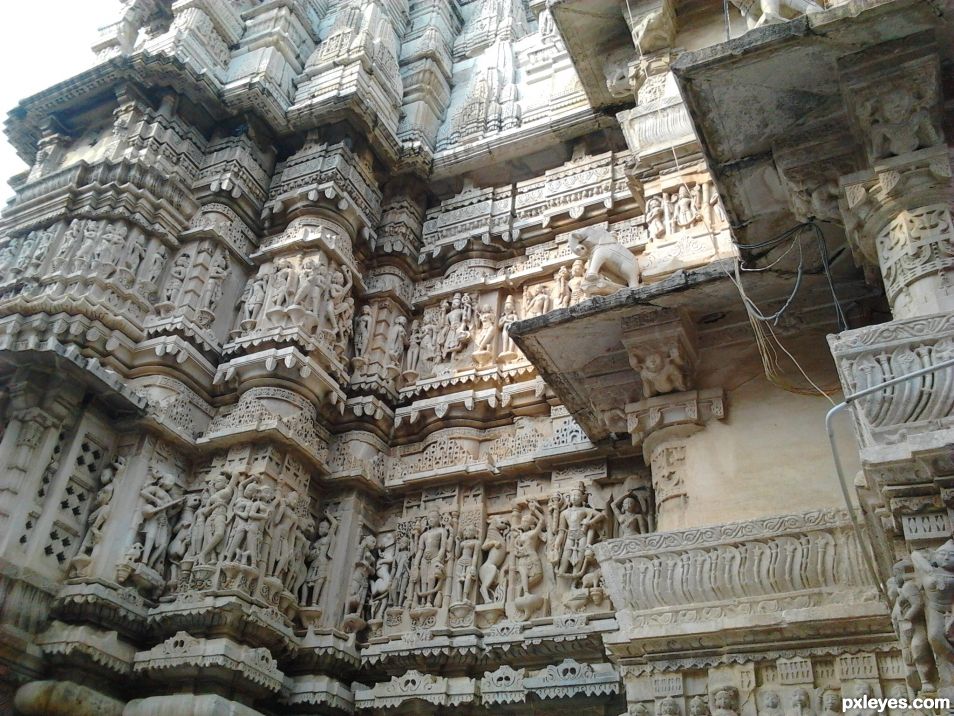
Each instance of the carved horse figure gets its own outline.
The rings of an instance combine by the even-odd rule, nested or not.
[[[569,240],[569,250],[580,257],[589,257],[586,269],[586,278],[597,279],[604,267],[610,272],[623,280],[629,288],[637,288],[641,279],[637,260],[633,254],[619,243],[613,233],[605,229],[597,227],[588,227],[571,232]]]
[[[733,4],[737,7],[745,18],[750,30],[766,24],[784,22],[792,16],[822,11],[823,7],[812,0],[732,0]]]

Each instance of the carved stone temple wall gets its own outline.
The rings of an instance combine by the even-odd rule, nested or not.
[[[954,13],[942,3],[910,0],[732,0],[731,6],[699,0],[122,0],[95,45],[97,65],[21,102],[6,118],[6,136],[31,169],[10,180],[15,193],[0,217],[0,713],[116,716],[485,713],[657,716],[839,716],[842,697],[954,696],[954,417],[954,368],[945,368],[857,399],[835,427],[850,499],[841,494],[825,429],[825,412],[847,394],[954,358],[954,245],[952,177]]]

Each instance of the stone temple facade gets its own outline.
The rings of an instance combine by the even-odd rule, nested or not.
[[[98,65],[19,103],[6,120],[7,138],[28,162],[0,224],[0,710],[20,714],[159,716],[285,714],[576,714],[594,716],[868,716],[871,708],[842,708],[842,697],[949,696],[954,688],[954,237],[952,180],[954,8],[939,0],[125,0],[95,46]]]

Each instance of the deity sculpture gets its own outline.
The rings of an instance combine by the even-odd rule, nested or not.
[[[389,329],[385,347],[385,352],[388,359],[389,365],[396,368],[401,365],[405,350],[407,333],[407,321],[406,317],[402,315],[398,315],[394,319]]]
[[[475,337],[473,354],[473,358],[475,362],[479,367],[487,363],[490,359],[492,355],[493,342],[497,331],[496,316],[495,312],[488,306],[483,306],[479,312],[479,321],[480,325]]]
[[[374,577],[370,579],[368,595],[370,620],[379,620],[383,618],[384,611],[387,607],[393,579],[392,571],[395,558],[395,545],[392,537],[381,544],[376,562]]]
[[[570,293],[570,305],[576,305],[587,298],[583,289],[583,283],[586,271],[584,262],[578,259],[573,262],[570,271],[571,276],[568,282],[568,286]]]
[[[263,308],[266,298],[267,274],[260,274],[250,279],[247,285],[243,297],[243,323],[248,329],[254,326]]]
[[[207,501],[199,510],[204,526],[204,530],[200,544],[194,541],[193,548],[198,557],[199,563],[208,564],[217,558],[226,533],[229,509],[238,484],[239,474],[234,472],[230,477],[220,473],[212,478],[212,487],[208,495]]]
[[[924,613],[928,643],[932,648],[939,681],[946,684],[954,683],[954,647],[947,635],[947,626],[954,600],[954,537],[931,552],[919,550],[912,551],[911,558],[914,565],[917,581],[924,595]]]
[[[373,320],[372,309],[370,305],[364,305],[355,319],[354,336],[354,351],[356,357],[364,357],[368,352]]]
[[[909,679],[916,674],[920,680],[922,690],[934,691],[934,661],[927,633],[924,598],[918,585],[906,576],[905,569],[909,564],[908,560],[902,560],[894,565],[892,578],[888,580],[887,591],[893,603],[891,614],[892,622],[898,635],[904,659],[909,671]]]
[[[293,550],[301,524],[301,520],[298,513],[300,500],[299,492],[291,491],[287,495],[277,494],[268,524],[270,541],[264,564],[264,574],[272,576],[286,582],[287,574],[291,561],[294,557]]]
[[[734,687],[726,686],[716,690],[712,698],[712,703],[711,716],[739,716],[738,711],[738,692]]]
[[[760,695],[758,711],[758,716],[786,716],[781,706],[781,698],[778,692],[774,691],[762,691]]]
[[[167,555],[169,560],[170,582],[175,583],[179,580],[180,564],[188,552],[192,538],[196,512],[200,505],[201,496],[193,493],[186,496],[176,527],[175,532],[169,544]]]
[[[74,273],[84,271],[89,268],[93,260],[94,254],[98,245],[99,229],[99,222],[89,221],[83,230],[83,239],[73,258],[73,264],[72,269]]]
[[[811,698],[807,690],[803,688],[797,688],[791,692],[790,696],[788,716],[811,716]],[[771,704],[765,709],[764,716],[772,716],[773,716]],[[760,716],[764,715],[760,712]],[[778,698],[776,693],[776,700]]]
[[[268,493],[265,488],[254,481],[254,477],[250,477],[239,485],[238,495],[231,509],[232,520],[229,526],[229,534],[222,559],[226,562],[232,562],[255,568],[257,562],[266,520],[269,516]]]
[[[477,531],[476,525],[468,523],[461,529],[461,538],[456,547],[456,551],[451,602],[473,602],[473,589],[477,581],[477,571],[476,558],[481,543]]]
[[[835,716],[840,713],[840,694],[836,691],[831,689],[827,689],[823,691],[821,698],[821,711],[820,716]]]
[[[182,252],[175,260],[172,266],[163,291],[163,297],[165,302],[170,303],[175,303],[188,272],[189,267],[191,263],[191,255],[187,252]]]
[[[639,373],[642,383],[642,390],[644,399],[672,392],[680,392],[688,390],[687,378],[684,372],[685,363],[677,347],[673,346],[666,357],[660,351],[651,351],[643,359],[634,353],[630,353],[630,362],[633,368]]]
[[[927,110],[918,106],[915,98],[910,89],[905,87],[895,87],[882,96],[870,129],[870,138],[873,156],[880,158],[905,154],[940,143],[942,139],[934,124],[933,120]]]
[[[404,360],[405,367],[404,372],[406,379],[411,382],[416,379],[419,373],[418,371],[421,355],[421,347],[422,333],[420,321],[416,319],[412,322],[410,333],[408,339],[408,345]]]
[[[176,476],[165,471],[154,475],[153,481],[145,486],[140,493],[143,504],[140,510],[140,522],[139,531],[142,547],[141,563],[161,574],[171,535],[171,521],[185,498],[177,498],[175,494],[176,486]]]
[[[510,327],[520,319],[516,312],[515,302],[512,295],[508,295],[504,303],[503,313],[500,319],[501,339],[501,343],[499,357],[501,361],[512,360],[517,354],[516,346],[510,334]]]
[[[61,240],[60,246],[52,262],[52,267],[54,271],[59,271],[65,266],[70,254],[75,247],[82,233],[82,229],[83,221],[74,218],[69,225]],[[0,265],[5,269],[7,264],[0,262]]]
[[[562,266],[556,273],[554,279],[555,284],[554,297],[554,303],[556,308],[566,308],[570,306],[572,297],[571,290],[569,286],[570,272],[566,266]]]
[[[657,196],[653,196],[647,200],[645,212],[645,218],[648,232],[651,239],[659,239],[666,233],[665,212],[661,199]]]
[[[542,316],[550,310],[551,304],[548,286],[541,285],[535,288],[529,286],[524,288],[523,301],[524,314],[526,318]]]
[[[317,526],[318,537],[312,545],[308,556],[309,564],[301,594],[300,600],[303,605],[315,606],[319,604],[325,585],[329,576],[331,563],[333,559],[338,525],[338,520],[331,513],[327,513]]]
[[[517,578],[515,586],[517,598],[526,597],[532,594],[532,590],[543,581],[543,565],[538,553],[539,547],[543,540],[542,536],[545,523],[543,510],[535,500],[527,502],[527,510],[514,528],[513,537],[513,552],[515,568]]]
[[[689,227],[700,219],[700,213],[701,206],[697,204],[702,200],[700,196],[693,197],[688,187],[684,183],[679,189],[677,194],[673,197],[671,207],[671,217],[674,233],[680,229],[684,229]]]
[[[440,608],[443,588],[447,574],[446,565],[449,537],[447,529],[441,524],[440,514],[436,511],[432,511],[427,514],[427,527],[419,537],[415,559],[411,572],[411,585],[414,607],[426,606]]]
[[[227,255],[222,251],[218,251],[213,259],[200,296],[198,306],[200,310],[214,312],[222,295],[223,284],[228,275],[229,269]]]
[[[689,716],[709,716],[709,710],[708,705],[704,699],[697,695],[692,698],[689,703]]]
[[[394,573],[389,592],[389,603],[393,606],[398,607],[404,604],[410,580],[411,558],[411,542],[406,534],[400,533],[395,540]]]
[[[609,504],[612,512],[620,529],[620,536],[628,537],[646,533],[650,531],[648,515],[648,507],[635,491],[623,495],[615,500],[610,499]]]
[[[584,550],[595,542],[597,525],[602,521],[603,515],[598,511],[586,505],[586,496],[583,486],[581,485],[571,491],[569,497],[569,506],[561,512],[557,534],[557,542],[560,552],[560,559],[557,572],[569,575],[579,571],[584,554]]]
[[[361,616],[368,592],[370,579],[375,570],[376,560],[374,553],[376,542],[374,535],[366,535],[358,544],[358,557],[355,563],[345,604],[345,614],[358,618],[352,620],[356,626],[363,626],[363,620]]]
[[[127,460],[122,456],[118,456],[103,471],[100,476],[100,488],[94,501],[92,509],[87,518],[87,529],[77,554],[92,557],[102,538],[102,531],[110,514],[115,477],[124,469]]]

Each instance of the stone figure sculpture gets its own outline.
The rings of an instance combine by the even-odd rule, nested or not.
[[[413,606],[440,608],[444,583],[447,576],[446,560],[449,555],[448,549],[449,537],[446,527],[442,526],[440,514],[434,510],[427,514],[427,527],[419,537],[414,564],[411,573],[411,587],[413,591]]]
[[[803,688],[795,688],[790,695],[788,716],[811,716],[811,698],[807,690]],[[769,705],[765,710],[767,715],[773,706]],[[776,700],[778,698],[776,693]]]
[[[402,533],[398,535],[395,543],[394,574],[391,582],[388,601],[392,607],[400,607],[405,603],[410,579],[411,561],[411,542],[408,536]]]
[[[754,29],[766,24],[785,22],[789,18],[785,15],[796,15],[822,11],[822,6],[812,0],[732,0],[733,4],[737,6],[745,18],[749,29]]]
[[[491,603],[500,601],[506,589],[503,570],[503,566],[507,556],[507,535],[509,528],[507,521],[501,517],[494,517],[490,522],[481,549],[486,555],[478,571],[480,595],[483,603]]]
[[[738,693],[735,687],[727,686],[715,690],[711,700],[712,705],[711,712],[711,716],[739,716],[738,711]]]
[[[100,474],[100,488],[97,494],[91,510],[87,518],[87,528],[77,555],[92,558],[102,539],[102,531],[110,515],[115,477],[125,469],[126,458],[118,455],[109,466]]]
[[[685,362],[677,347],[673,346],[667,355],[663,355],[660,351],[651,351],[642,358],[634,353],[630,353],[630,362],[634,369],[639,373],[642,384],[643,397],[647,399],[659,395],[674,392],[680,392],[688,390],[688,383],[685,373]]]
[[[543,533],[545,525],[544,511],[534,499],[526,503],[526,510],[513,530],[513,553],[516,578],[514,583],[515,595],[514,601],[523,612],[525,618],[537,609],[542,600],[528,599],[534,596],[532,590],[543,581],[543,565],[538,552],[540,546],[543,541]]]
[[[343,627],[346,631],[358,631],[367,625],[362,614],[367,597],[371,578],[375,571],[376,559],[374,552],[376,545],[376,538],[372,535],[365,535],[358,545],[358,555],[352,575],[347,597],[345,601],[345,619]]]
[[[610,499],[609,504],[612,512],[620,529],[620,536],[627,537],[649,532],[650,528],[648,516],[648,506],[634,490],[633,492],[624,494],[615,500]]]
[[[178,581],[180,572],[180,564],[188,552],[191,542],[196,513],[201,503],[201,496],[194,493],[186,496],[173,536],[169,544],[167,554],[169,562],[169,581],[174,584]]]
[[[924,598],[917,583],[906,576],[906,568],[911,566],[909,560],[902,560],[894,565],[892,578],[888,580],[887,592],[892,602],[891,618],[900,642],[904,661],[907,666],[909,680],[917,676],[924,691],[934,691],[934,660],[927,633]]]
[[[174,493],[177,487],[175,475],[167,472],[162,472],[154,475],[153,481],[141,490],[142,507],[140,509],[140,522],[139,533],[142,546],[141,563],[161,574],[171,535],[172,521],[185,498],[177,498]]]
[[[355,319],[354,334],[354,351],[356,357],[363,357],[367,355],[369,348],[369,343],[372,332],[373,322],[372,308],[368,305],[364,305]]]
[[[473,590],[477,582],[477,571],[476,558],[481,544],[475,524],[467,524],[462,527],[460,537],[456,549],[453,576],[452,594],[451,599],[453,603],[466,601],[473,602]]]
[[[200,509],[200,514],[203,520],[204,528],[201,543],[194,545],[200,563],[207,564],[216,560],[223,544],[227,529],[229,509],[238,484],[239,474],[234,472],[231,476],[220,474],[212,478],[212,488],[208,495],[208,501]]]
[[[570,251],[581,257],[588,257],[584,278],[580,286],[586,296],[613,293],[625,287],[634,288],[638,287],[640,282],[640,272],[636,258],[629,250],[619,244],[613,233],[598,227],[589,227],[571,232],[569,242]],[[615,281],[623,281],[621,285]]]
[[[951,606],[954,602],[954,538],[951,538],[935,550],[929,552],[918,550],[912,551],[911,556],[918,584],[924,596],[924,614],[928,641],[934,653],[934,659],[939,679],[943,683],[954,683],[954,644],[947,638],[948,622],[951,617]]]
[[[901,155],[940,143],[942,139],[931,116],[922,106],[918,106],[918,99],[911,88],[899,86],[891,89],[880,97],[880,101],[873,107],[868,110],[873,115],[869,133],[870,137],[872,156],[880,158]]]
[[[312,545],[308,556],[309,564],[300,598],[302,605],[318,606],[330,573],[331,563],[333,559],[338,525],[338,521],[334,515],[327,513],[317,526],[318,537]]]
[[[585,549],[596,542],[596,527],[604,518],[600,512],[586,505],[586,492],[581,484],[569,493],[569,504],[560,514],[556,539],[559,546],[560,558],[557,573],[571,575],[581,569]]]

